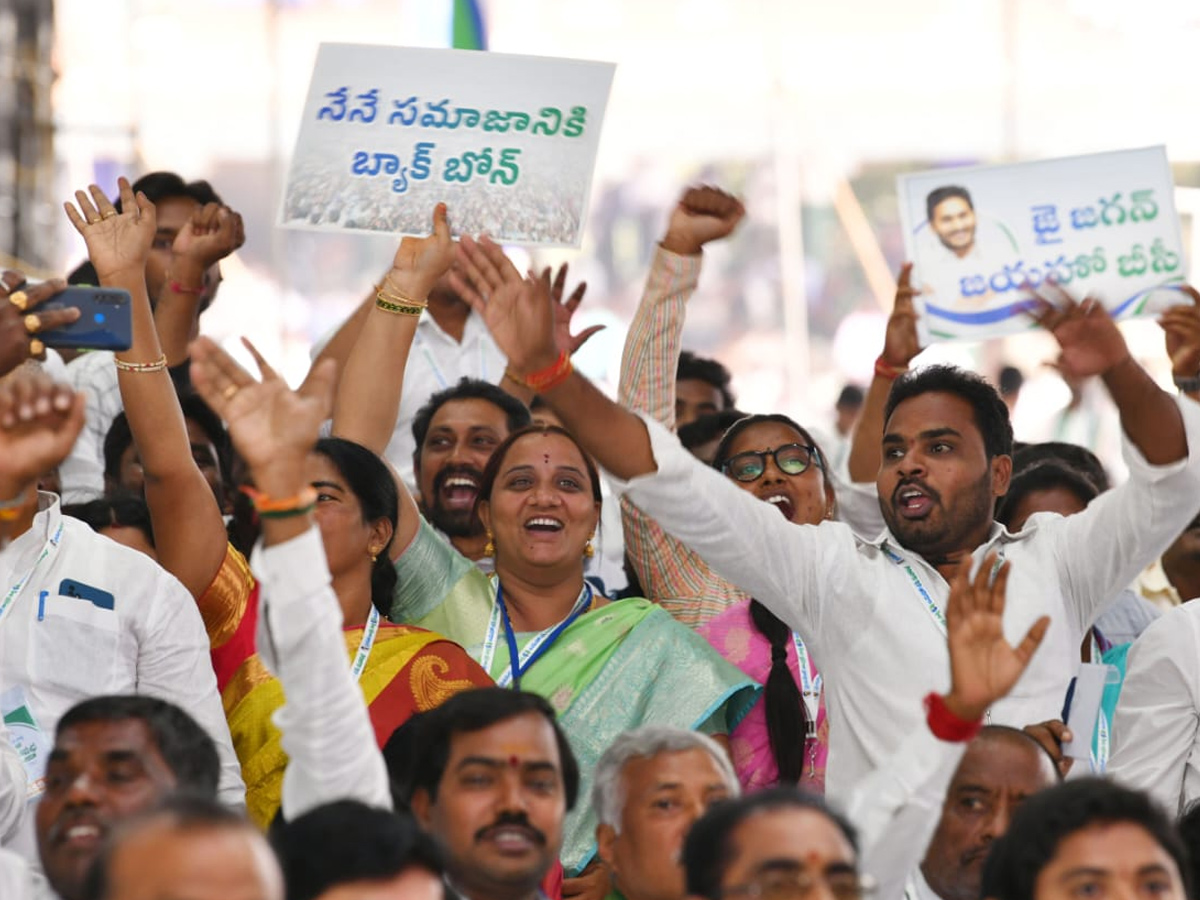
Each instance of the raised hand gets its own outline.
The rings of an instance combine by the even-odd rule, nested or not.
[[[551,296],[554,306],[555,341],[559,350],[571,355],[578,351],[589,338],[607,326],[601,325],[592,326],[573,336],[570,329],[571,320],[582,300],[587,288],[587,282],[581,282],[564,302],[563,297],[568,269],[568,265],[564,262],[559,268],[551,284]],[[541,277],[548,279],[550,274],[550,268],[545,268]],[[528,277],[533,278],[539,277],[531,270]]]
[[[63,204],[70,222],[85,240],[90,259],[102,284],[106,284],[117,278],[135,276],[144,278],[145,265],[156,231],[156,212],[153,203],[140,191],[135,197],[128,180],[123,177],[118,181],[122,210],[119,214],[103,191],[95,184],[89,186],[90,195],[82,190],[74,192],[78,208],[69,201]]]
[[[523,375],[552,366],[560,352],[555,339],[554,303],[548,271],[539,278],[523,278],[499,246],[485,236],[476,241],[463,235],[458,248],[458,269],[450,272],[451,284],[463,299],[480,315],[500,349],[508,357],[510,368]]]
[[[396,289],[417,301],[425,300],[433,286],[449,269],[455,258],[455,248],[447,218],[446,204],[438,203],[434,210],[432,220],[432,233],[425,237],[406,236],[402,240],[394,256],[392,269],[386,277]]]
[[[198,208],[177,234],[172,245],[173,254],[193,262],[203,270],[232,254],[244,244],[245,234],[242,216],[228,207],[212,202]]]
[[[1157,321],[1165,331],[1165,344],[1167,353],[1171,361],[1173,376],[1180,378],[1193,378],[1200,374],[1200,292],[1190,285],[1183,285],[1180,290],[1191,299],[1192,303],[1173,306],[1163,312]]]
[[[917,329],[918,316],[914,306],[913,298],[921,292],[911,286],[912,263],[905,263],[901,269],[898,280],[893,309],[887,323],[884,348],[882,355],[884,361],[887,365],[900,369],[906,368],[914,357],[920,353],[921,349]]]
[[[670,216],[667,233],[660,244],[665,250],[682,255],[696,255],[706,243],[726,237],[734,230],[745,214],[744,206],[737,198],[715,187],[703,186],[686,189]]]
[[[1049,627],[1049,618],[1044,616],[1037,620],[1015,648],[1006,642],[1002,627],[1009,568],[1007,561],[1000,567],[993,582],[988,583],[998,559],[994,552],[983,561],[973,581],[969,574],[969,561],[961,565],[951,585],[951,592],[946,611],[948,642],[951,666],[951,689],[945,700],[947,707],[963,720],[977,721],[992,704],[1006,695],[1026,669]]]
[[[262,377],[260,383],[210,339],[201,337],[191,345],[191,377],[196,389],[213,411],[228,423],[228,429],[235,448],[249,466],[257,485],[269,494],[288,496],[304,484],[304,468],[307,456],[317,441],[322,423],[328,419],[333,405],[336,365],[328,360],[317,365],[300,391],[294,392],[248,341],[242,341],[255,358]]]
[[[5,270],[0,277],[0,376],[4,375],[31,358],[39,358],[45,356],[45,347],[36,337],[36,333],[69,324],[79,319],[80,311],[74,307],[35,313],[36,306],[66,289],[66,281],[55,279],[32,286],[25,286],[25,278],[19,271]]]
[[[0,500],[13,499],[66,458],[82,429],[84,422],[84,397],[65,385],[56,383],[43,373],[28,368],[17,372],[0,382]]]
[[[1057,295],[1053,300],[1045,287],[1040,291],[1033,291],[1035,297],[1029,313],[1037,322],[1053,334],[1060,346],[1060,355],[1056,365],[1066,377],[1080,379],[1095,375],[1103,375],[1131,356],[1121,333],[1105,307],[1097,300],[1089,297],[1078,303],[1069,293],[1050,283]]]

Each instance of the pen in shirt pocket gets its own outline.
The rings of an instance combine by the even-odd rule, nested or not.
[[[38,610],[38,614],[37,618],[39,622],[44,621],[45,605],[46,599],[48,596],[49,592],[45,590],[39,592]]]

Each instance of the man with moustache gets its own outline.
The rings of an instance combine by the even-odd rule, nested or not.
[[[447,883],[454,893],[465,900],[538,900],[540,883],[556,862],[562,846],[564,815],[575,805],[581,773],[549,703],[538,695],[499,688],[462,692],[421,717],[415,739],[423,749],[413,768],[411,808],[419,823],[439,842],[446,856]]]
[[[690,455],[664,426],[618,406],[563,362],[553,340],[552,302],[545,282],[526,281],[493,242],[466,238],[458,245],[479,284],[458,286],[484,317],[515,373],[535,383],[555,373],[542,395],[581,444],[611,475],[614,489],[700,555],[717,573],[750,594],[798,633],[822,667],[831,729],[827,789],[830,798],[842,802],[855,784],[885,763],[898,735],[913,733],[921,723],[921,697],[948,684],[945,607],[954,574],[963,564],[976,570],[991,553],[1010,563],[1014,574],[1004,621],[1005,633],[1021,634],[1044,615],[1051,619],[1044,643],[1013,691],[988,709],[991,723],[1021,726],[1058,716],[1085,631],[1141,569],[1164,549],[1196,514],[1200,493],[1200,406],[1162,391],[1134,359],[1108,312],[1094,299],[1076,303],[1062,291],[1042,303],[1035,315],[1060,344],[1059,366],[1075,377],[1101,376],[1121,415],[1131,479],[1073,517],[1039,516],[1016,536],[993,522],[993,502],[1006,493],[1012,468],[1012,432],[1006,407],[996,391],[978,376],[953,367],[933,366],[902,374],[881,361],[876,372],[895,381],[884,410],[882,461],[876,482],[886,529],[872,540],[860,538],[840,522],[798,527]],[[972,710],[949,709],[967,728],[978,724]]]
[[[483,472],[494,450],[511,433],[531,423],[531,415],[524,403],[498,387],[482,380],[463,378],[457,385],[435,394],[418,411],[411,422],[415,449],[412,459],[422,515],[463,555],[474,561],[491,566],[484,548],[487,542],[485,529],[474,509]]]

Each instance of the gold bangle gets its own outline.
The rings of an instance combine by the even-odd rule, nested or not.
[[[419,317],[426,308],[424,305],[418,305],[398,304],[386,299],[381,295],[376,298],[376,307],[383,311],[394,314]]]
[[[427,301],[418,299],[407,295],[389,283],[386,277],[381,283],[375,286],[378,297],[383,297],[393,302],[399,302],[411,305],[426,305]]]
[[[142,374],[162,371],[167,368],[167,359],[164,352],[158,359],[151,362],[130,362],[114,357],[114,361],[118,370],[128,372]]]

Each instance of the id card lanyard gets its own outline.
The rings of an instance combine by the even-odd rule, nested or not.
[[[808,652],[801,638],[797,633],[793,632],[793,640],[798,659],[798,668],[801,682],[800,686],[803,701],[806,709],[808,721],[806,739],[812,739],[816,737],[819,700],[822,683],[822,678],[820,674],[813,676],[810,667]]]
[[[380,613],[373,605],[364,629],[361,640],[352,663],[352,674],[356,682],[360,681],[375,641],[380,623]]]
[[[1090,752],[1091,772],[1098,775],[1105,774],[1110,751],[1110,732],[1108,718],[1102,706],[1098,711],[1097,724],[1096,747]],[[1101,650],[1093,632],[1090,638],[1090,662],[1097,664],[1103,664]]]
[[[510,658],[509,668],[496,677],[497,686],[520,688],[520,679],[552,645],[571,623],[590,607],[593,600],[592,587],[586,582],[569,615],[556,625],[541,631],[530,640],[523,650],[518,653],[516,639],[503,597],[502,587],[496,578],[496,598],[485,636],[479,661],[482,668],[490,674],[501,627],[503,627]]]
[[[39,567],[47,558],[56,553],[60,543],[63,531],[63,523],[60,521],[54,533],[46,542],[31,568],[9,588],[0,604],[0,623],[2,623],[10,611],[14,603]]]

